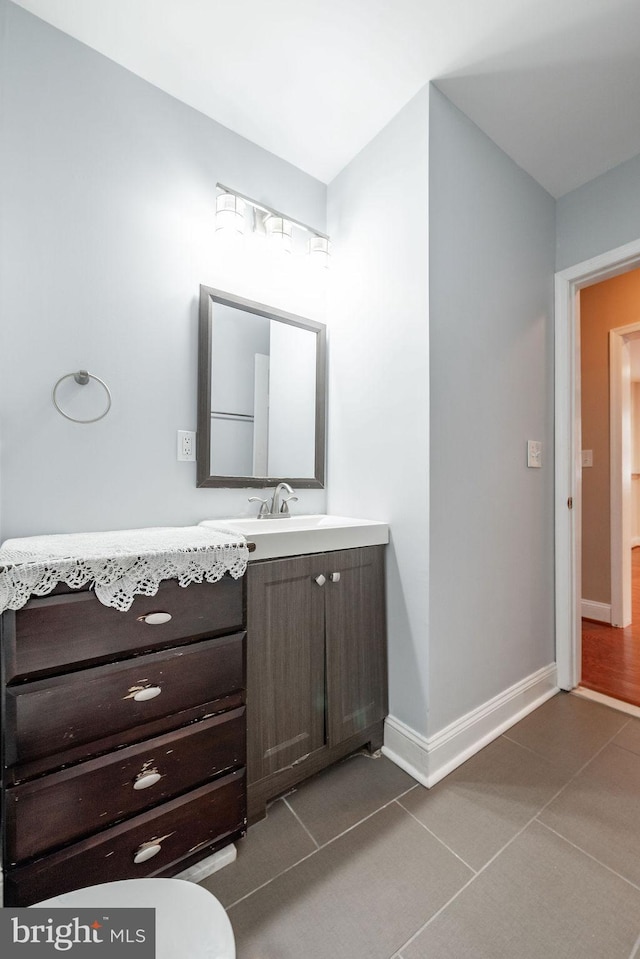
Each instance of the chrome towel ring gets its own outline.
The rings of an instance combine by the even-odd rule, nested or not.
[[[105,417],[110,410],[112,400],[111,393],[106,383],[101,379],[85,370],[80,370],[76,372],[67,374],[58,379],[53,388],[52,395],[53,402],[55,407],[62,416],[73,422],[80,423],[91,423],[96,422]],[[65,412],[60,406],[57,400],[56,393],[61,383],[65,380],[72,377],[79,386],[86,386],[91,378],[102,386],[106,394],[107,403],[106,408],[99,416],[88,419],[79,419],[72,416]]]

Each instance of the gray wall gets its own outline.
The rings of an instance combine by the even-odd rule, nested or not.
[[[556,269],[561,270],[640,238],[640,155],[605,173],[557,200],[557,236]]]
[[[328,224],[338,252],[332,265],[329,310],[331,319],[330,360],[329,481],[329,510],[334,513],[382,519],[390,523],[392,540],[387,555],[390,689],[390,713],[419,732],[426,733],[427,711],[429,569],[428,564],[429,415],[428,395],[428,88],[424,88],[328,187]]]
[[[554,223],[554,200],[438,91],[432,88],[430,108],[430,346],[431,422],[429,735],[554,660],[553,507],[553,345],[552,314]],[[543,469],[527,469],[526,447],[528,438],[543,441]]]
[[[218,180],[321,230],[325,228],[326,186],[143,81],[116,64],[12,4],[5,4],[6,18],[1,65],[3,85],[0,182],[4,218],[0,274],[0,413],[3,537],[38,533],[194,523],[208,516],[234,515],[247,510],[247,491],[196,490],[195,465],[176,462],[176,430],[196,427],[197,291],[201,283],[264,299],[258,287],[239,289],[236,278],[251,271],[223,272],[214,244],[215,185]],[[50,389],[61,375],[83,367],[105,379],[113,392],[113,407],[107,418],[93,425],[70,424],[53,409]],[[270,304],[304,314],[308,304],[275,289]],[[324,493],[312,491],[301,495],[301,507],[310,511],[324,508]]]

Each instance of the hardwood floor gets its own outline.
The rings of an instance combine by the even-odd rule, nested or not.
[[[584,619],[582,623],[582,686],[635,705],[640,706],[640,548],[634,548],[632,555],[632,624],[623,629]]]

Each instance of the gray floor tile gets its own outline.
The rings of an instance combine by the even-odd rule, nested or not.
[[[316,845],[284,803],[280,800],[268,807],[267,817],[249,828],[246,836],[236,844],[237,850],[237,860],[200,883],[211,892],[227,907],[317,849]]]
[[[609,867],[640,886],[640,756],[616,745],[609,745],[595,758],[539,816],[542,821]]]
[[[397,804],[393,803],[343,835],[229,910],[237,942],[238,959],[387,959],[474,874],[451,854]]]
[[[613,742],[621,747],[636,753],[640,755],[640,719],[631,719],[616,737]]]
[[[321,845],[332,839],[404,792],[416,786],[415,780],[384,756],[372,757],[358,753],[354,755],[303,784],[286,798],[292,808],[316,840]]]
[[[535,821],[409,944],[399,950],[404,959],[560,959],[629,959],[640,930],[640,892]]]
[[[551,761],[558,761],[569,771],[575,772],[618,732],[629,720],[624,714],[597,703],[566,693],[559,693],[505,733],[506,737],[538,753]]]
[[[571,774],[564,772],[558,764],[552,764],[519,745],[501,737],[490,744],[430,790],[419,787],[398,801],[421,821],[466,862],[475,869],[479,869],[537,814],[567,781]]]

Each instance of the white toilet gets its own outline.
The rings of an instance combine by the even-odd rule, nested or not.
[[[204,888],[189,881],[177,879],[144,878],[111,882],[92,886],[66,893],[35,904],[39,907],[86,908],[96,907],[119,908],[136,906],[156,909],[156,959],[236,959],[235,943],[231,924],[224,909],[217,899]]]

